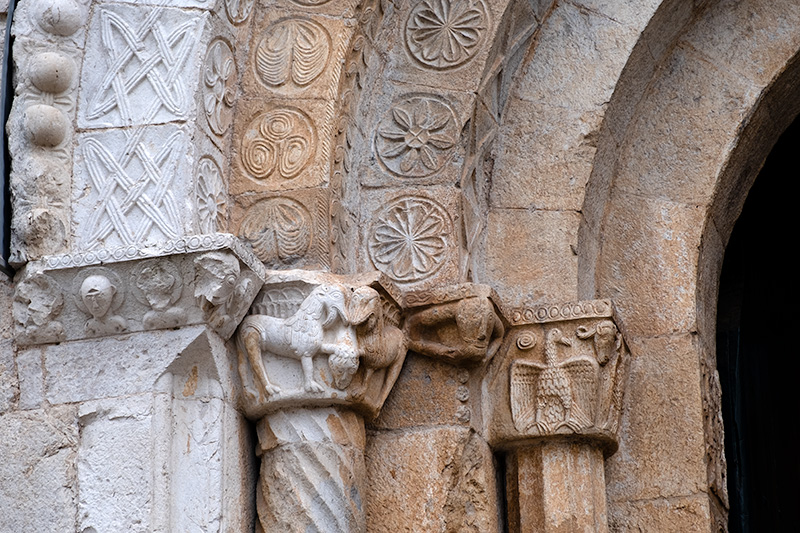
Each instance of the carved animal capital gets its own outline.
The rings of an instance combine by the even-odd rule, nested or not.
[[[490,390],[491,406],[487,418],[491,440],[502,447],[512,445],[516,442],[549,437],[586,439],[596,441],[610,453],[616,449],[619,419],[629,357],[622,335],[614,321],[612,304],[606,300],[598,300],[515,310],[511,316],[512,323],[499,354],[492,363],[486,378]]]
[[[500,346],[506,329],[503,318],[497,307],[497,296],[491,288],[485,285],[464,284],[405,294],[408,314],[405,324],[405,331],[409,341],[409,348],[424,355],[457,364],[478,364],[492,358]]]
[[[406,355],[407,343],[401,329],[401,315],[394,287],[379,273],[351,277],[343,277],[321,272],[290,270],[271,272],[252,306],[250,314],[241,322],[236,337],[239,356],[239,370],[243,385],[245,410],[251,418],[260,418],[271,412],[291,407],[344,405],[371,417],[377,415],[398,376]]]

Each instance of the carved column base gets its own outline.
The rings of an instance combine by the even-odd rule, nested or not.
[[[507,455],[506,477],[508,501],[509,533],[541,532],[546,533],[577,532],[586,533],[591,532],[604,533],[608,531],[607,523],[603,452],[597,447],[589,443],[543,441],[537,444],[512,451]]]
[[[256,533],[305,533],[309,531],[324,533],[366,533],[366,523],[362,500],[366,478],[364,458],[365,434],[363,418],[351,411],[334,407],[288,409],[265,416],[257,424],[259,441],[257,452],[262,457],[257,493],[257,507],[259,522]]]

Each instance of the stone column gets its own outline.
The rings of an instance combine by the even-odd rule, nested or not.
[[[512,310],[509,314],[511,326],[499,354],[489,367],[485,381],[489,400],[485,418],[489,439],[494,448],[505,451],[509,531],[514,532],[608,532],[604,472],[604,458],[617,450],[617,430],[628,358],[622,337],[615,324],[610,301],[594,301]]]
[[[366,478],[364,460],[365,433],[364,416],[371,418],[378,413],[399,373],[406,355],[407,343],[399,327],[400,309],[390,284],[377,275],[345,278],[307,271],[284,271],[272,273],[238,332],[239,365],[248,417],[257,420],[258,436],[257,454],[262,458],[257,491],[258,531],[303,532],[309,531],[366,533],[364,498]]]

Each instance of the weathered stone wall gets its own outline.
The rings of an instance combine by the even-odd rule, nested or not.
[[[714,340],[718,276],[728,238],[745,197],[775,139],[800,111],[800,8],[793,0],[19,0],[13,30],[16,92],[9,128],[14,202],[12,261],[21,271],[0,286],[0,531],[250,531],[256,522],[256,436],[248,418],[264,416],[242,396],[242,360],[230,335],[267,277],[264,268],[318,273],[268,275],[284,297],[302,284],[328,279],[318,270],[350,275],[381,271],[382,297],[392,294],[398,307],[386,317],[412,346],[378,417],[352,426],[364,432],[362,506],[367,531],[502,531],[503,522],[537,516],[535,496],[549,488],[522,481],[588,475],[606,492],[591,499],[597,505],[596,531],[717,531],[726,529],[727,494]],[[543,304],[609,299],[631,371],[605,460],[598,449],[527,449],[552,429],[510,429],[509,371],[514,357],[541,357],[556,344],[550,318],[526,322],[519,317]],[[483,354],[469,353],[460,299],[435,291],[461,283],[488,284],[489,339],[469,339]],[[199,254],[235,253],[227,290],[205,279]],[[115,291],[104,310],[91,313],[85,276],[100,273]],[[588,337],[566,335],[560,349],[575,354]],[[404,325],[432,310],[417,339]],[[53,297],[38,311],[30,295],[39,290]],[[505,338],[501,349],[486,349],[492,337]]]

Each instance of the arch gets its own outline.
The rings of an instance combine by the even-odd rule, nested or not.
[[[617,88],[606,116],[583,207],[580,247],[579,286],[582,294],[612,298],[635,357],[623,421],[620,452],[610,460],[608,470],[611,523],[635,522],[648,513],[651,523],[669,512],[672,525],[681,514],[688,524],[707,519],[720,526],[726,519],[727,500],[714,335],[718,281],[724,249],[748,191],[772,146],[798,112],[798,61],[800,9],[790,1],[717,1],[696,14],[667,48],[663,58],[646,58],[643,74],[636,74],[642,66],[631,61],[622,77],[644,88],[639,99],[622,85]]]

